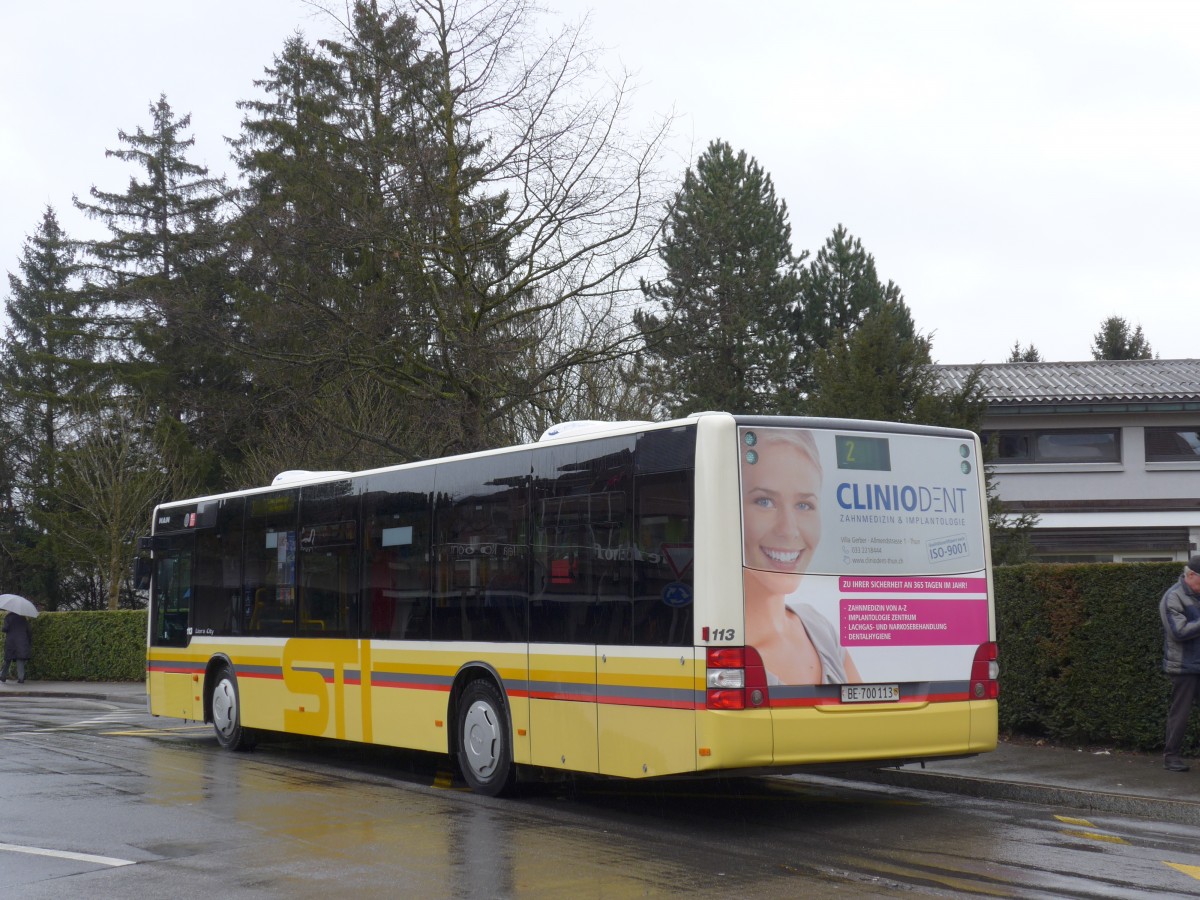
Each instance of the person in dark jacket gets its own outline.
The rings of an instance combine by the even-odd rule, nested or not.
[[[1167,720],[1163,767],[1171,771],[1186,772],[1190,767],[1182,761],[1181,750],[1191,710],[1197,699],[1200,686],[1200,555],[1191,556],[1178,581],[1165,592],[1160,602],[1160,613],[1164,630],[1164,671],[1172,682]]]
[[[0,671],[0,682],[7,681],[11,663],[16,661],[18,683],[24,683],[26,662],[30,658],[32,642],[31,631],[26,617],[10,611],[5,617],[2,629],[5,635],[3,665]]]

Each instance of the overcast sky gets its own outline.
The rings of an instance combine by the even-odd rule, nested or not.
[[[839,222],[864,242],[882,277],[900,285],[920,330],[933,333],[934,358],[943,363],[1004,362],[1015,340],[1036,345],[1045,360],[1091,359],[1092,337],[1110,314],[1140,326],[1161,358],[1195,357],[1192,333],[1200,296],[1200,5],[1186,0],[953,2],[874,0],[764,0],[735,4],[705,0],[595,0],[590,19],[592,38],[609,48],[608,68],[633,70],[640,85],[636,115],[646,120],[670,111],[677,116],[672,150],[679,174],[712,139],[721,138],[760,161],[788,206],[795,250],[816,251]],[[51,203],[71,236],[93,236],[70,202],[90,189],[124,190],[132,171],[103,152],[118,147],[117,131],[149,126],[149,105],[163,92],[178,114],[191,112],[196,161],[218,174],[232,172],[223,138],[238,133],[236,101],[257,95],[252,85],[294,29],[319,37],[329,27],[300,0],[51,0],[45,3],[5,3],[0,29],[0,269],[14,272],[25,241]],[[589,9],[586,0],[546,0],[572,21]]]

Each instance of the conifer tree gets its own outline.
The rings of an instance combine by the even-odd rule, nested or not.
[[[816,353],[813,372],[814,389],[808,400],[807,410],[811,415],[895,421],[929,421],[931,400],[938,392],[937,376],[931,365],[931,344],[929,338],[917,332],[910,311],[900,297],[872,307],[844,339],[835,339],[828,348]]]
[[[407,248],[406,233],[425,219],[413,198],[414,106],[423,87],[414,21],[410,16],[381,13],[371,5],[356,4],[346,35],[311,48],[300,36],[289,39],[259,83],[266,99],[240,103],[246,113],[234,155],[248,183],[233,232],[241,250],[239,318],[247,327],[243,347],[271,399],[267,428],[300,459],[265,460],[257,450],[255,467],[359,468],[422,454],[442,417],[426,415],[421,430],[403,427],[421,416],[406,403],[406,390],[424,385],[423,356],[427,351],[434,317]],[[303,437],[322,434],[320,446]],[[380,381],[397,390],[379,390]]]
[[[91,267],[89,290],[105,313],[107,351],[127,391],[145,398],[161,442],[192,449],[191,466],[208,471],[210,488],[221,486],[217,459],[230,453],[251,406],[243,401],[247,388],[243,374],[213,335],[231,321],[230,288],[220,215],[224,183],[187,158],[195,138],[186,135],[191,115],[177,117],[164,95],[150,107],[151,127],[117,132],[122,146],[105,154],[128,164],[134,171],[123,193],[90,188],[90,202],[75,200],[77,208],[106,225],[110,237],[85,244]]]
[[[784,392],[792,358],[785,331],[786,316],[798,293],[797,268],[801,261],[792,252],[786,204],[777,198],[770,175],[744,151],[736,152],[726,141],[713,141],[687,172],[671,208],[659,253],[665,272],[659,281],[643,284],[644,295],[659,306],[662,313],[640,312],[634,316],[646,343],[645,357],[648,376],[666,413],[673,415],[708,409],[763,413],[785,411],[788,405]]]
[[[1101,323],[1100,331],[1094,336],[1093,347],[1093,359],[1098,360],[1146,360],[1155,358],[1152,349],[1139,324],[1133,329],[1123,317],[1110,316]]]
[[[1018,339],[1014,344],[1006,361],[1010,363],[1029,362],[1043,362],[1040,353],[1034,344],[1030,343],[1027,347],[1023,347]]]
[[[811,415],[944,425],[978,431],[986,405],[981,368],[975,368],[959,391],[948,391],[941,383],[932,359],[932,339],[919,331],[899,287],[893,282],[880,282],[872,256],[839,225],[803,276],[803,303],[792,322],[807,322],[811,370],[808,377],[811,388],[804,410]]]
[[[859,239],[849,234],[843,225],[839,224],[809,264],[800,271],[799,300],[790,319],[790,332],[796,347],[795,379],[799,397],[808,398],[814,387],[814,366],[820,351],[831,349],[846,341],[870,312],[900,300],[900,289],[892,282],[882,283],[877,274],[873,256],[866,251]],[[906,316],[888,319],[900,325]]]
[[[9,324],[0,361],[0,394],[4,399],[6,455],[12,481],[10,499],[21,512],[6,523],[16,532],[5,534],[6,557],[23,575],[22,583],[50,611],[67,602],[62,569],[55,550],[54,535],[46,523],[54,511],[61,455],[70,439],[73,406],[105,392],[105,382],[94,360],[96,341],[85,298],[77,286],[79,268],[72,244],[62,229],[53,208],[47,207],[36,232],[27,240],[19,264],[19,274],[9,273],[6,312]]]
[[[10,586],[10,590],[19,592],[25,584],[25,569],[21,559],[22,551],[33,539],[19,502],[17,460],[18,441],[17,432],[11,421],[12,408],[4,393],[0,389],[0,583]]]

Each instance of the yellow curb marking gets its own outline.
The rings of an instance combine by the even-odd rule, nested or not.
[[[1126,840],[1117,836],[1090,831],[1084,831],[1073,829],[1063,829],[1062,833],[1069,836],[1117,844],[1129,844]],[[1079,818],[1055,815],[1055,819],[1065,824],[1079,826],[1083,828],[1095,828],[1096,826],[1088,820]]]
[[[1117,844],[1127,844],[1128,842],[1119,836],[1102,834],[1093,832],[1063,829],[1063,833],[1069,836]]]
[[[1193,866],[1174,863],[1164,861],[1165,864],[1195,879],[1200,880],[1200,866]]]
[[[1085,819],[1069,817],[1059,815],[1055,815],[1054,818],[1063,823],[1073,825],[1085,827],[1095,827],[1091,822]]]

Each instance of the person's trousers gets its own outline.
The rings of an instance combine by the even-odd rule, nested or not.
[[[1171,689],[1167,720],[1164,759],[1168,762],[1180,759],[1182,747],[1192,708],[1200,691],[1200,675],[1191,674],[1170,675]]]
[[[0,671],[0,681],[7,680],[11,664],[14,660],[10,659],[7,655],[4,656],[3,667]],[[25,669],[26,659],[16,659],[17,675],[18,681],[23,682],[25,678]]]

